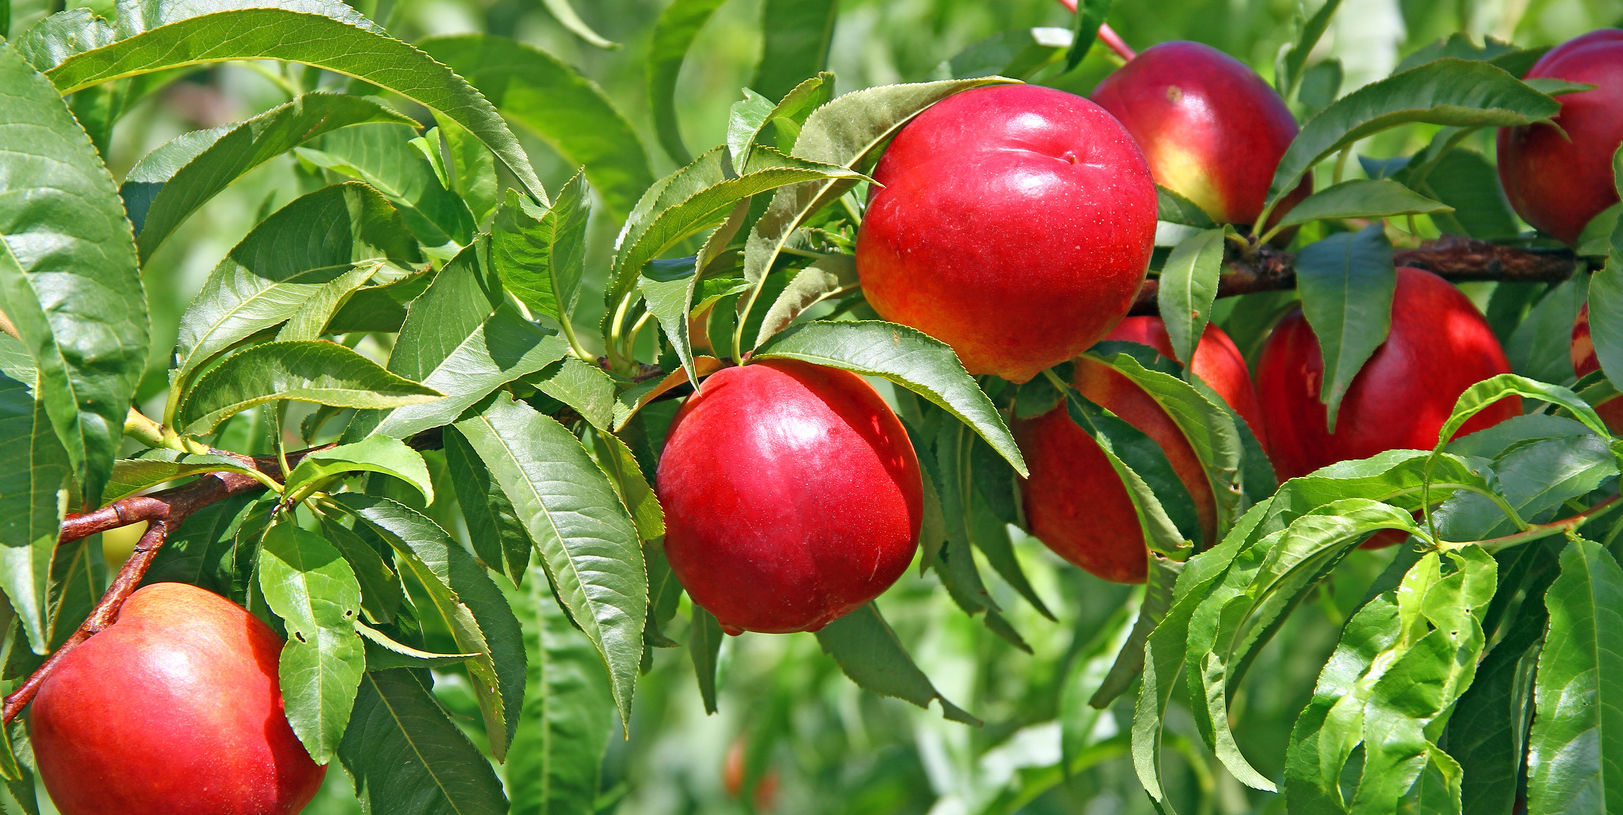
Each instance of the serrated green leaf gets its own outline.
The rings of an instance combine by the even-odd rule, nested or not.
[[[691,155],[684,145],[677,119],[675,92],[679,74],[687,52],[705,24],[725,0],[673,0],[661,13],[653,26],[646,63],[647,95],[652,110],[655,129],[661,144],[668,156],[679,165],[691,162]]]
[[[150,0],[121,14],[121,40],[77,53],[66,54],[46,73],[63,95],[117,79],[181,67],[247,59],[265,59],[298,62],[362,80],[405,97],[463,126],[496,155],[531,196],[544,203],[547,195],[521,147],[490,103],[456,74],[412,46],[383,34],[382,30],[342,4],[325,0],[302,0],[293,8],[246,8],[198,3],[170,4]]]
[[[1588,315],[1595,354],[1601,369],[1614,385],[1623,380],[1623,313],[1619,313],[1623,306],[1623,220],[1612,231],[1607,262],[1604,267],[1590,276],[1587,293]]]
[[[143,259],[150,257],[185,219],[232,182],[271,159],[332,130],[368,122],[414,123],[409,117],[366,97],[317,92],[303,95],[237,124],[183,134],[148,153],[125,176],[119,191],[137,233],[137,246]]]
[[[166,448],[148,451],[140,458],[115,460],[103,501],[112,502],[173,480],[211,472],[249,472],[251,468],[241,460],[214,453],[180,453]]]
[[[491,265],[507,288],[534,312],[546,315],[563,327],[572,331],[571,321],[584,269],[587,210],[586,190],[580,175],[559,189],[551,208],[540,208],[510,190],[507,200],[497,212],[491,235]]]
[[[209,433],[227,418],[249,408],[271,401],[288,400],[352,408],[381,409],[430,402],[442,396],[439,392],[396,375],[346,347],[325,341],[291,341],[260,344],[232,354],[199,378],[179,404],[176,423],[193,433]]]
[[[823,255],[797,271],[764,315],[760,329],[751,345],[758,347],[766,343],[773,336],[784,329],[799,315],[817,303],[853,290],[859,285],[854,255]]]
[[[1119,478],[1134,508],[1148,551],[1179,560],[1186,558],[1198,542],[1204,539],[1189,491],[1174,471],[1164,451],[1154,440],[1125,420],[1088,401],[1078,392],[1067,390],[1065,403],[1070,419],[1089,433]]]
[[[1217,226],[1206,212],[1197,204],[1176,192],[1157,184],[1157,220],[1192,227],[1203,230],[1213,229]]]
[[[853,371],[860,374],[883,377],[936,404],[971,427],[1022,476],[1029,474],[1011,434],[989,399],[974,383],[948,346],[910,327],[877,321],[807,322],[778,334],[752,354],[755,359],[786,358]]]
[[[1393,293],[1397,284],[1391,246],[1378,223],[1356,233],[1339,233],[1304,248],[1297,256],[1297,286],[1304,314],[1318,342],[1324,363],[1319,398],[1326,406],[1327,428],[1334,430],[1341,400],[1360,369],[1386,338],[1390,328]]]
[[[407,228],[426,246],[449,255],[472,239],[475,228],[472,215],[465,203],[448,189],[434,166],[413,141],[418,138],[416,127],[390,123],[371,123],[358,125],[328,133],[319,140],[319,147],[297,147],[293,150],[301,159],[340,176],[365,183],[386,198],[397,210]]]
[[[259,557],[259,587],[269,608],[285,622],[288,638],[281,652],[278,674],[288,721],[315,762],[322,765],[333,759],[348,723],[365,665],[364,647],[354,628],[360,613],[361,590],[354,574],[337,550],[316,534],[303,530],[288,521],[274,524],[265,534]]]
[[[1485,62],[1446,58],[1418,66],[1364,87],[1332,103],[1305,124],[1281,158],[1270,186],[1267,210],[1272,210],[1314,164],[1361,138],[1398,125],[1417,122],[1460,127],[1512,126],[1547,120],[1559,112],[1559,103],[1498,67]]]
[[[1557,405],[1571,412],[1574,418],[1602,438],[1611,438],[1603,423],[1592,407],[1568,388],[1541,382],[1513,374],[1501,374],[1473,385],[1460,395],[1448,420],[1439,431],[1439,441],[1436,449],[1440,450],[1462,426],[1478,413],[1498,400],[1514,396],[1542,401]]]
[[[587,423],[600,430],[606,430],[614,423],[615,393],[616,385],[614,379],[600,367],[572,356],[567,356],[559,362],[549,365],[529,380],[544,394],[576,411]]]
[[[321,521],[321,536],[340,552],[355,574],[362,591],[361,608],[373,621],[388,622],[393,621],[404,599],[404,595],[399,577],[384,559],[383,551],[389,547],[377,536],[361,534],[336,522],[333,518],[322,516]]]
[[[1275,85],[1281,95],[1287,102],[1297,93],[1305,73],[1305,67],[1310,54],[1327,29],[1331,18],[1340,5],[1340,0],[1327,0],[1310,16],[1306,16],[1303,4],[1298,3],[1293,22],[1293,40],[1282,49],[1276,61]]]
[[[724,636],[718,620],[710,613],[697,604],[692,604],[692,622],[689,628],[688,651],[695,670],[696,679],[706,713],[711,714],[718,712],[717,675],[720,649]]]
[[[284,488],[290,494],[337,475],[355,472],[376,472],[402,480],[416,489],[428,504],[434,503],[434,493],[428,470],[421,454],[397,439],[374,434],[361,441],[312,451],[299,462],[285,480]]]
[[[626,723],[644,644],[641,637],[648,606],[648,583],[637,530],[604,474],[588,456],[577,438],[554,420],[521,403],[500,396],[483,413],[455,425],[491,472],[528,530],[552,585],[572,616],[598,649],[611,677],[617,707]]]
[[[1604,546],[1579,538],[1570,540],[1560,557],[1561,573],[1544,596],[1550,619],[1545,646],[1539,659],[1535,689],[1535,712],[1528,745],[1527,800],[1530,812],[1616,812],[1623,804],[1623,688],[1618,681],[1623,671],[1623,571]]]
[[[814,110],[832,99],[834,87],[834,74],[822,72],[802,81],[784,95],[776,104],[749,88],[745,88],[745,98],[734,105],[730,116],[727,141],[733,166],[746,166],[750,153],[757,143],[765,143],[763,138],[769,134],[776,136],[773,142],[780,152],[790,152],[805,120]]]
[[[619,437],[600,428],[596,428],[582,436],[589,453],[602,470],[632,518],[639,537],[644,541],[656,541],[664,535],[665,529],[662,510],[652,486],[644,474],[630,448]]]
[[[761,12],[761,27],[765,40],[762,47],[762,57],[750,86],[767,98],[776,99],[785,95],[808,77],[814,76],[825,68],[833,38],[838,7],[838,0],[764,0]]]
[[[1421,194],[1391,179],[1359,179],[1343,182],[1315,192],[1297,203],[1278,222],[1273,229],[1277,230],[1318,220],[1365,218],[1369,219],[1388,218],[1407,215],[1444,213],[1453,211],[1452,207]]]
[[[875,605],[871,602],[832,622],[816,633],[819,644],[857,685],[875,693],[902,699],[925,709],[934,700],[940,700],[943,716],[949,720],[979,726],[980,721],[945,698],[915,664]]]
[[[97,505],[122,436],[122,426],[144,366],[149,340],[147,305],[138,270],[134,239],[110,174],[87,136],[50,83],[8,45],[0,41],[0,86],[8,90],[0,105],[0,169],[10,190],[31,190],[27,195],[9,195],[0,204],[0,305],[39,372],[38,393],[87,504]]]
[[[1158,309],[1171,341],[1175,358],[1187,364],[1209,321],[1223,262],[1225,232],[1220,229],[1198,231],[1173,248],[1159,274],[1157,296]]]
[[[420,613],[435,615],[449,633],[460,652],[479,654],[467,663],[493,755],[500,761],[505,755],[516,728],[524,690],[525,653],[519,623],[501,593],[478,562],[433,521],[411,509],[388,499],[343,492],[332,497],[332,504],[357,517],[371,533],[381,537],[394,551],[397,568],[414,577],[431,601],[430,607],[417,606]]]
[[[368,671],[363,677],[349,726],[337,755],[355,784],[355,793],[372,813],[410,813],[414,815],[496,815],[509,812],[509,803],[488,759],[472,744],[439,705],[432,693],[411,670]]]
[[[361,636],[365,650],[365,662],[367,671],[377,671],[398,668],[428,669],[455,666],[479,655],[475,654],[443,654],[426,651],[401,643],[383,632],[356,620],[354,630]]]
[[[529,567],[532,544],[511,503],[461,435],[454,431],[443,434],[447,464],[463,515],[473,552],[490,569],[504,574],[515,584],[520,581]]]
[[[21,624],[30,649],[36,654],[48,654],[49,592],[50,569],[68,499],[71,476],[69,462],[51,426],[43,403],[35,401],[24,384],[0,375],[0,460],[9,463],[0,470],[0,586]]]

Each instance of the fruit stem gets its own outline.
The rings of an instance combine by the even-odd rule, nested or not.
[[[1106,23],[1102,23],[1097,33],[1097,38],[1125,61],[1132,61],[1138,54]]]
[[[1443,549],[1456,549],[1475,544],[1490,551],[1501,549],[1560,533],[1574,533],[1577,528],[1616,507],[1623,495],[1614,494],[1583,511],[1563,519],[1541,524],[1533,524],[1523,531],[1489,539],[1454,542],[1443,541],[1439,543]]]
[[[123,428],[124,435],[130,436],[146,444],[150,447],[165,447],[169,446],[164,426],[142,413],[136,408],[132,406],[127,414]]]

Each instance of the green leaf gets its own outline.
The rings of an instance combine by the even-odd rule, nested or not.
[[[1451,214],[1433,214],[1432,218],[1441,230],[1488,240],[1503,240],[1515,237],[1520,230],[1516,217],[1503,193],[1493,166],[1480,152],[1468,149],[1454,149],[1442,155],[1419,188],[1454,210]]]
[[[998,77],[876,87],[846,94],[816,109],[806,120],[790,154],[816,163],[855,169],[911,117],[943,98],[970,88],[1009,81]],[[844,193],[854,182],[854,176],[791,186],[775,193],[769,207],[750,232],[745,249],[745,277],[754,284],[764,279],[787,243],[806,218]]]
[[[1511,370],[1530,378],[1548,382],[1564,382],[1573,378],[1572,345],[1572,330],[1586,295],[1585,280],[1578,278],[1547,286],[1540,286],[1545,292],[1525,313],[1509,332],[1503,346]],[[1598,271],[1591,279],[1602,274]]]
[[[270,401],[289,400],[351,408],[378,409],[429,402],[441,397],[439,392],[388,372],[377,364],[342,345],[323,341],[267,342],[232,354],[201,377],[180,402],[176,423],[193,433],[210,433],[219,423],[241,411]]]
[[[418,452],[397,439],[374,434],[361,441],[313,451],[305,456],[286,477],[284,487],[288,494],[297,495],[301,490],[338,475],[356,472],[376,472],[402,480],[419,491],[428,505],[434,503],[434,492],[426,463]]]
[[[1567,433],[1543,438],[1519,438],[1507,444],[1498,433],[1479,440],[1476,433],[1450,446],[1460,453],[1490,455],[1499,495],[1522,518],[1542,521],[1569,501],[1584,496],[1618,474],[1618,461],[1606,441],[1570,419],[1540,416],[1567,425]],[[1518,526],[1481,493],[1462,493],[1452,496],[1432,513],[1432,520],[1442,534],[1453,540],[1479,540],[1519,531]],[[1503,423],[1526,429],[1529,417],[1515,417]]]
[[[1527,800],[1530,812],[1617,812],[1623,799],[1623,687],[1618,682],[1623,666],[1623,570],[1603,546],[1581,538],[1570,539],[1560,558],[1561,573],[1545,594],[1549,625],[1534,688],[1535,712],[1528,745]]]
[[[258,224],[212,271],[180,320],[176,348],[178,363],[168,409],[171,421],[186,383],[203,364],[225,350],[298,314],[322,289],[357,266],[389,257],[405,265],[419,256],[397,213],[377,192],[358,184],[341,184],[301,196]]]
[[[455,666],[479,655],[475,654],[440,654],[421,650],[401,643],[379,630],[356,620],[353,628],[362,638],[366,653],[365,660],[367,670],[376,671],[398,668],[429,669]]]
[[[528,653],[533,655],[527,674],[526,700],[506,773],[514,801],[513,815],[592,811],[598,793],[600,769],[613,727],[614,701],[598,655],[591,642],[573,627],[568,616],[558,606],[540,569],[530,575],[526,591],[510,594],[523,622]]]
[[[558,362],[550,365],[529,380],[544,394],[574,410],[593,427],[606,431],[614,422],[616,384],[613,378],[599,366],[572,356],[567,356]]]
[[[1446,58],[1412,68],[1364,87],[1332,103],[1304,125],[1282,157],[1271,182],[1267,209],[1272,210],[1314,164],[1366,136],[1403,124],[1420,122],[1438,125],[1466,127],[1512,126],[1548,120],[1559,112],[1559,103],[1498,67],[1485,62]]]
[[[1197,231],[1173,248],[1160,272],[1157,299],[1158,310],[1170,337],[1175,358],[1188,363],[1209,321],[1224,257],[1225,232],[1221,228]]]
[[[647,94],[652,110],[655,129],[662,146],[671,159],[680,164],[690,163],[691,155],[684,145],[677,119],[675,92],[679,74],[687,52],[703,27],[725,0],[673,0],[661,13],[653,28],[646,62]]]
[[[1175,472],[1161,447],[1144,433],[1123,419],[1088,401],[1077,392],[1067,389],[1066,406],[1070,419],[1089,433],[1121,480],[1135,511],[1149,551],[1178,560],[1186,558],[1197,543],[1204,540],[1189,492]]]
[[[588,211],[587,194],[580,176],[576,176],[559,190],[550,208],[540,208],[511,190],[503,207],[498,209],[492,229],[490,263],[505,287],[534,312],[547,315],[563,327],[569,327],[584,271],[586,227]]]
[[[1304,248],[1296,257],[1297,287],[1301,296],[1303,312],[1318,342],[1323,359],[1323,371],[1319,399],[1326,404],[1328,429],[1334,430],[1340,403],[1356,374],[1385,339],[1389,331],[1396,276],[1391,247],[1378,223],[1356,233],[1339,233]]]
[[[697,604],[692,604],[692,623],[689,629],[688,650],[695,669],[696,679],[706,714],[714,714],[718,711],[717,696],[717,674],[720,648],[724,638],[719,622],[713,615]]]
[[[764,97],[775,99],[782,97],[808,77],[814,76],[825,68],[833,38],[838,7],[838,0],[765,0],[762,5],[761,24],[764,40],[761,58],[750,86]]]
[[[1208,214],[1197,204],[1174,191],[1157,184],[1157,221],[1194,227],[1198,229],[1207,230],[1218,227]]]
[[[50,424],[43,403],[34,400],[23,383],[0,376],[0,461],[8,462],[0,471],[0,583],[34,654],[49,653],[47,637],[49,582],[52,557],[58,542],[58,532],[70,495],[71,471],[67,458]]]
[[[281,652],[278,673],[288,720],[314,761],[323,765],[331,760],[346,729],[365,665],[364,648],[355,628],[359,618],[361,591],[355,575],[337,550],[317,535],[288,522],[280,522],[266,531],[259,559],[259,587],[270,609],[285,622],[288,638]]]
[[[434,615],[450,634],[459,652],[479,654],[466,662],[494,757],[503,759],[516,729],[524,691],[525,654],[520,626],[512,610],[482,566],[433,521],[411,509],[388,499],[343,492],[331,498],[333,504],[361,520],[370,532],[382,538],[394,551],[397,568],[413,576],[425,591],[429,604],[416,603],[419,614]]]
[[[467,129],[498,157],[531,196],[544,203],[547,195],[518,142],[491,104],[463,79],[416,48],[385,35],[382,30],[347,7],[330,0],[300,0],[295,9],[239,8],[210,9],[207,4],[143,4],[137,16],[121,16],[122,37],[117,42],[66,56],[46,73],[63,95],[117,79],[176,68],[245,59],[267,59],[302,63],[365,81],[417,103]]]
[[[185,523],[171,530],[165,545],[160,549],[145,577],[144,584],[171,581],[193,584],[226,596],[233,595],[239,572],[237,538],[244,526],[250,526],[244,542],[257,543],[264,531],[267,503],[275,500],[274,494],[238,495],[204,507],[189,517]],[[245,554],[243,561],[252,559]]]
[[[634,210],[620,237],[604,300],[612,310],[635,285],[644,265],[695,233],[720,224],[739,202],[763,192],[810,181],[845,180],[852,183],[864,176],[843,167],[785,155],[764,146],[751,151],[750,162],[734,177],[727,173],[726,147],[717,147],[647,191]]]
[[[443,253],[453,253],[474,237],[475,225],[467,205],[445,186],[438,172],[419,148],[412,143],[418,137],[415,127],[390,123],[359,124],[321,137],[319,148],[297,147],[294,151],[302,159],[338,175],[365,183],[385,197],[398,211],[404,224],[425,246],[439,249]]]
[[[1055,27],[1036,27],[999,32],[968,46],[937,66],[931,78],[940,79],[1001,76],[1025,80],[1030,78],[1062,56],[1074,40],[1071,30]]]
[[[40,373],[37,391],[88,505],[97,505],[122,436],[122,426],[146,360],[150,334],[146,300],[139,275],[133,235],[116,192],[116,187],[101,158],[55,89],[9,46],[0,41],[0,87],[8,89],[0,104],[0,168],[7,189],[32,191],[0,200],[0,304]]]
[[[1274,229],[1283,229],[1317,220],[1362,219],[1390,218],[1407,215],[1444,213],[1454,211],[1452,207],[1421,194],[1391,179],[1359,179],[1344,182],[1313,193],[1299,202],[1279,220]]]
[[[404,595],[399,577],[384,559],[383,553],[388,547],[380,538],[342,526],[335,518],[323,516],[321,520],[321,534],[326,541],[337,548],[354,572],[362,590],[361,602],[363,610],[371,620],[386,622],[393,620],[404,599]],[[361,630],[362,637],[370,637],[367,631]]]
[[[796,273],[765,314],[753,345],[758,347],[764,344],[774,335],[783,330],[799,315],[818,302],[855,290],[859,284],[854,255],[823,255]]]
[[[527,44],[486,33],[427,38],[417,45],[434,58],[450,66],[480,90],[511,121],[540,138],[561,155],[568,166],[582,167],[592,187],[600,193],[606,210],[623,218],[654,179],[645,147],[636,130],[597,84],[547,52]],[[676,78],[674,70],[669,78],[673,85]]]
[[[943,716],[949,720],[978,726],[980,721],[945,698],[915,664],[875,605],[871,602],[832,622],[816,633],[819,644],[857,685],[875,693],[902,699],[926,709],[933,700],[940,700]]]
[[[582,440],[591,456],[605,475],[633,519],[639,538],[644,541],[658,541],[665,533],[662,508],[653,489],[630,448],[617,436],[600,427],[586,432]]]
[[[1105,673],[1089,686],[1097,688],[1087,703],[1096,710],[1102,710],[1132,686],[1144,669],[1145,644],[1152,632],[1169,611],[1173,600],[1173,587],[1183,568],[1183,563],[1152,555],[1149,560],[1144,596],[1133,623],[1116,648],[1116,656]]]
[[[408,117],[367,97],[317,92],[303,95],[240,123],[183,134],[148,153],[125,176],[119,191],[138,235],[137,244],[142,259],[149,258],[187,217],[234,181],[278,155],[333,130],[367,122],[415,123]]]
[[[822,72],[800,82],[776,103],[749,88],[744,88],[744,99],[734,104],[729,118],[728,139],[729,154],[734,167],[747,166],[750,154],[756,144],[763,143],[766,136],[774,136],[772,143],[783,153],[791,150],[806,119],[814,110],[832,99],[834,88],[834,74]]]
[[[504,574],[517,585],[529,568],[531,545],[528,534],[509,501],[484,465],[477,460],[476,454],[458,432],[442,434],[447,463],[474,554],[490,569]]]
[[[1501,374],[1473,385],[1460,395],[1448,420],[1440,430],[1437,449],[1441,449],[1465,423],[1478,413],[1498,400],[1514,396],[1542,401],[1557,405],[1571,412],[1575,418],[1604,440],[1611,438],[1604,424],[1591,406],[1569,388],[1540,382],[1513,374]]]
[[[1623,380],[1623,315],[1618,312],[1623,306],[1623,220],[1612,232],[1609,255],[1605,266],[1590,276],[1587,295],[1591,336],[1596,356],[1602,370],[1614,385]]]
[[[618,48],[619,44],[608,40],[600,35],[581,19],[568,0],[541,0],[547,10],[562,26],[573,34],[594,47],[606,49]]]
[[[1293,21],[1293,41],[1282,48],[1276,61],[1275,84],[1281,95],[1287,102],[1296,94],[1305,73],[1305,67],[1310,54],[1328,28],[1330,19],[1340,5],[1340,0],[1327,0],[1310,16],[1305,15],[1304,5],[1298,2]]]
[[[1071,44],[1067,51],[1065,71],[1074,70],[1081,62],[1096,40],[1098,32],[1109,12],[1114,0],[1080,0],[1074,8],[1075,16],[1072,29],[1073,37]]]
[[[488,759],[471,743],[414,673],[406,670],[368,671],[363,677],[348,728],[337,755],[354,782],[355,792],[369,812],[408,815],[491,815],[509,812],[509,804]]]
[[[524,404],[499,396],[483,413],[455,425],[491,472],[528,530],[550,581],[571,615],[599,651],[611,677],[615,700],[623,719],[629,724],[630,704],[643,651],[642,633],[648,605],[647,577],[636,529],[606,476],[587,455],[579,440],[559,423]]]
[[[1022,476],[1029,474],[1011,434],[989,399],[973,382],[948,346],[910,327],[877,321],[808,322],[782,332],[754,352],[753,359],[786,358],[853,371],[860,374],[883,377],[927,399],[970,426]]]
[[[145,452],[141,458],[115,460],[103,500],[109,503],[147,490],[170,481],[211,472],[229,472],[246,473],[253,469],[240,460],[214,453],[199,454],[178,452],[161,448]]]

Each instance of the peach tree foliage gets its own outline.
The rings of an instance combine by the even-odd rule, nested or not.
[[[1064,800],[1066,777],[1112,762],[1141,794],[1132,804],[1171,812],[1212,800],[1213,774],[1233,776],[1257,805],[1324,812],[1505,812],[1522,796],[1532,812],[1623,811],[1622,571],[1616,562],[1618,441],[1591,406],[1611,397],[1623,352],[1615,207],[1595,219],[1575,250],[1576,281],[1497,280],[1480,289],[1515,369],[1462,395],[1434,450],[1393,451],[1278,484],[1256,438],[1176,362],[1120,342],[1089,353],[1149,392],[1188,436],[1217,498],[1218,542],[1200,552],[1169,461],[1141,432],[1050,376],[1021,386],[966,374],[947,345],[876,317],[858,289],[853,254],[871,170],[890,136],[928,105],[971,87],[1029,79],[1054,84],[1100,55],[1090,45],[1111,4],[1086,1],[1073,28],[999,31],[906,83],[839,89],[827,63],[831,38],[857,14],[832,1],[763,3],[764,57],[728,112],[723,143],[691,150],[682,134],[677,82],[719,0],[673,0],[635,41],[609,43],[562,0],[537,21],[644,65],[647,128],[638,126],[589,74],[534,45],[483,32],[404,40],[349,6],[327,0],[124,0],[98,14],[76,7],[19,27],[0,0],[0,313],[0,579],[5,599],[4,688],[14,691],[91,611],[111,577],[98,548],[61,532],[74,516],[221,472],[248,479],[170,528],[144,579],[191,582],[227,595],[283,630],[309,628],[280,657],[287,717],[312,756],[341,764],[362,807],[374,813],[595,812],[654,779],[624,772],[640,708],[737,704],[716,619],[684,598],[660,547],[664,521],[651,481],[672,408],[694,381],[742,358],[811,361],[888,383],[926,475],[921,564],[891,593],[815,633],[816,649],[783,656],[803,694],[774,697],[751,741],[769,755],[830,692],[893,722],[932,702],[967,731],[958,760],[973,780],[910,797],[967,811],[1011,811],[1035,799]],[[1554,116],[1567,83],[1518,80],[1538,52],[1458,38],[1417,49],[1388,77],[1340,95],[1340,65],[1308,58],[1340,3],[1300,13],[1272,73],[1304,123],[1276,170],[1259,224],[1310,173],[1321,183],[1262,237],[1293,228],[1294,292],[1224,289],[1262,255],[1246,225],[1216,225],[1188,201],[1161,190],[1153,301],[1183,359],[1208,322],[1221,322],[1249,355],[1278,314],[1299,300],[1322,345],[1322,400],[1332,411],[1391,325],[1394,256],[1441,232],[1568,258],[1516,225],[1476,137]],[[1015,488],[1025,466],[1007,423],[1061,406],[1099,441],[1127,485],[1150,550],[1149,582],[1108,615],[1057,603],[1094,589],[1027,550]],[[286,95],[279,103],[112,162],[116,128],[163,88],[215,63],[270,65]],[[265,167],[292,174],[298,193],[274,199],[172,320],[150,302],[166,242]],[[971,624],[974,681],[932,677],[919,621],[938,592]],[[38,812],[30,748],[19,720],[0,750],[8,806]],[[1259,664],[1278,665],[1276,634],[1313,627],[1327,643],[1306,675],[1247,676]],[[1602,371],[1577,378],[1567,357],[1567,332],[1586,297]],[[1383,528],[1412,534],[1384,570],[1356,572],[1359,542]],[[1514,394],[1533,409],[1487,432],[1447,442],[1476,411]],[[1255,734],[1246,692],[1298,702]],[[297,614],[295,598],[312,592],[361,614]],[[819,782],[827,795],[859,795],[864,781],[834,774]],[[1017,700],[974,688],[1014,680]],[[1362,152],[1370,144],[1408,145],[1401,155]],[[834,671],[861,689],[824,689]],[[748,760],[752,786],[769,759]]]

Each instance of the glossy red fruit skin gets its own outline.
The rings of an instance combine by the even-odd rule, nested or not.
[[[992,374],[1022,383],[1046,368],[1071,359],[1104,336],[1125,315],[1143,281],[1153,247],[1157,198],[1147,163],[1129,135],[1113,117],[1085,98],[1031,85],[1005,85],[967,90],[933,105],[901,129],[880,160],[856,248],[856,265],[867,300],[884,319],[913,326],[951,345],[971,374]]]
[[[1063,405],[1035,419],[1015,422],[1013,430],[1031,474],[1020,486],[1029,530],[1059,555],[1102,579],[1125,583],[1143,583],[1147,575],[1147,551],[1142,529],[1125,486],[1093,439],[1071,420]],[[1106,365],[1084,358],[1077,360],[1072,382],[1086,398],[1112,411],[1156,442],[1195,503],[1197,517],[1207,539],[1214,534],[1216,508],[1209,480],[1195,452],[1172,418],[1143,390]],[[1191,368],[1243,416],[1248,409],[1255,413],[1257,402],[1243,359],[1229,337],[1216,326],[1208,326],[1193,356]],[[1159,317],[1129,317],[1106,338],[1153,345],[1170,357],[1170,343]]]
[[[1257,364],[1256,384],[1268,430],[1271,458],[1281,480],[1300,476],[1337,461],[1365,458],[1393,448],[1431,449],[1461,392],[1476,382],[1511,370],[1501,347],[1485,320],[1466,296],[1444,279],[1418,268],[1398,267],[1390,334],[1353,380],[1342,402],[1335,433],[1326,431],[1326,411],[1318,397],[1324,368],[1318,343],[1300,310],[1292,312],[1277,325],[1264,344]],[[1465,424],[1456,436],[1484,429],[1521,413],[1520,400],[1513,397],[1495,403]]]
[[[904,428],[880,395],[858,375],[790,360],[768,360],[722,370],[708,377],[675,415],[658,467],[656,489],[666,516],[665,550],[672,569],[695,602],[715,615],[726,633],[814,631],[874,598],[901,577],[916,551],[922,516],[922,484],[918,461]]]
[[[1592,90],[1558,96],[1561,108],[1552,125],[1540,124],[1501,129],[1497,137],[1498,171],[1501,184],[1513,208],[1526,222],[1566,243],[1575,244],[1588,221],[1620,198],[1613,183],[1611,160],[1623,137],[1623,30],[1603,29],[1580,36],[1549,51],[1526,73],[1526,78],[1546,77],[1596,85]]]
[[[1582,377],[1600,369],[1591,334],[1588,316],[1588,308],[1587,304],[1581,309],[1573,329],[1570,350],[1571,359],[1577,376]],[[1616,396],[1594,406],[1597,413],[1609,428],[1616,430],[1623,427],[1623,396]]]
[[[1097,85],[1091,98],[1122,122],[1144,152],[1157,183],[1193,201],[1217,222],[1250,225],[1260,216],[1277,164],[1298,131],[1298,124],[1279,95],[1247,65],[1205,44],[1176,40],[1157,44],[1140,53]],[[1311,179],[1305,179],[1276,208],[1270,219],[1275,220],[1311,191]]]
[[[67,654],[43,683],[28,712],[28,726],[40,775],[54,804],[65,815],[289,815],[303,809],[319,788],[327,768],[314,764],[285,719],[276,670],[283,641],[261,621],[227,599],[197,587],[176,583],[158,583],[139,589],[126,601],[116,622]]]

